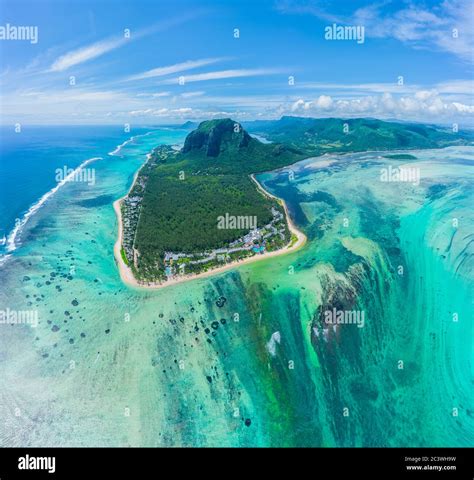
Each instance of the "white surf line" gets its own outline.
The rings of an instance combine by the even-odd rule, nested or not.
[[[17,240],[23,228],[34,213],[53,195],[59,190],[59,188],[69,181],[85,167],[92,162],[98,160],[103,159],[103,157],[94,157],[85,161],[80,165],[69,175],[48,192],[43,195],[35,204],[33,204],[23,216],[21,220],[17,219],[15,226],[7,237],[6,246],[6,252],[13,252],[18,247]],[[108,153],[108,155],[115,155],[126,145],[139,137],[146,136],[152,134],[153,130],[143,134],[135,135],[116,147],[113,151]],[[0,264],[1,266],[10,255],[1,256]]]
[[[102,159],[102,157],[94,157],[85,161],[49,191],[42,196],[35,204],[33,204],[23,216],[21,220],[17,219],[15,226],[8,236],[6,244],[6,251],[9,252],[16,250],[17,246],[17,239],[23,228],[28,221],[45,203],[51,197],[64,185],[72,179],[85,167],[94,161]]]
[[[4,255],[0,254],[0,266],[2,266],[8,259],[9,258],[13,255],[9,254]]]
[[[128,144],[134,141],[136,138],[143,137],[147,136],[155,132],[151,131],[144,134],[141,134],[133,136],[125,141],[121,144],[117,146],[114,150],[108,153],[108,155],[112,156],[116,156],[120,151],[120,150]]]

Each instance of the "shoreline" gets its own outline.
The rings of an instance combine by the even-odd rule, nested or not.
[[[117,239],[114,245],[114,255],[121,279],[124,283],[135,288],[150,289],[159,289],[188,281],[204,278],[224,272],[238,267],[244,265],[293,252],[301,248],[305,245],[307,238],[305,234],[296,228],[291,218],[286,204],[284,200],[266,191],[263,187],[256,179],[253,173],[250,176],[251,180],[255,183],[259,191],[265,196],[273,199],[280,203],[283,207],[290,233],[294,234],[297,238],[296,242],[281,249],[256,255],[223,265],[198,274],[184,275],[159,283],[154,282],[140,283],[135,277],[130,267],[125,264],[121,254],[123,230],[121,207],[121,203],[125,197],[129,194],[133,187],[141,169],[147,162],[150,154],[147,154],[147,160],[136,173],[131,186],[126,195],[113,202],[113,206],[117,217],[118,224]]]

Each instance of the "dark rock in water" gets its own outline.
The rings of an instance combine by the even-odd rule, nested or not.
[[[87,337],[85,336],[87,335],[83,332],[79,335],[83,338]]]
[[[105,332],[107,334],[111,333],[110,332],[110,329],[106,329]]]
[[[210,333],[210,329],[208,328],[207,328],[204,330],[206,334],[209,334]]]
[[[49,354],[47,353],[45,353],[43,354],[42,355],[43,358],[48,358],[49,356]]]
[[[248,428],[251,424],[251,419],[246,419],[245,422],[245,424]]]
[[[226,320],[227,319],[223,318],[220,320],[221,324],[224,324],[222,325],[226,324]]]
[[[70,303],[74,306],[75,306],[79,305],[79,301],[78,303],[77,299],[75,299]]]
[[[211,326],[214,330],[218,329],[219,325],[219,322],[215,321],[214,320],[211,324]]]
[[[210,376],[206,376],[206,380],[207,379],[209,383],[212,383],[212,377]]]
[[[163,313],[160,313],[159,316],[159,318],[163,318]]]
[[[56,332],[60,330],[60,327],[56,325],[53,325],[53,327],[51,329],[52,332]]]
[[[28,276],[24,276],[23,279],[24,282],[29,281],[32,279]]]
[[[66,316],[70,316],[70,312],[69,311],[65,311],[64,313]]]
[[[70,344],[73,344],[74,343],[74,339],[72,338],[70,338],[69,341]]]
[[[50,281],[46,281],[45,284],[47,285],[51,285],[51,282]]]
[[[224,296],[220,296],[216,302],[215,302],[217,307],[221,308],[222,307],[223,307],[227,300]]]

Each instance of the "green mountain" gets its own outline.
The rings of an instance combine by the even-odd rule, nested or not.
[[[178,155],[177,160],[184,162],[188,165],[198,166],[210,173],[256,173],[266,171],[288,165],[304,157],[304,153],[297,148],[284,146],[279,144],[264,144],[249,135],[238,122],[227,118],[202,122],[199,127],[187,136],[182,150]]]
[[[449,129],[428,125],[409,123],[388,122],[369,118],[346,119],[332,118],[312,118],[285,116],[279,120],[248,122],[246,126],[250,132],[261,135],[273,142],[278,142],[291,147],[301,149],[314,155],[335,151],[341,152],[356,151],[436,148],[452,145],[463,145],[472,144],[474,140],[473,132],[465,131],[454,132]]]
[[[197,129],[192,132],[187,136],[182,150],[182,154],[186,154],[195,150],[199,150],[204,155],[208,157],[215,157],[226,153],[233,154],[247,147],[252,139],[248,134],[241,126],[230,119],[224,119],[222,120],[215,120],[202,122]]]

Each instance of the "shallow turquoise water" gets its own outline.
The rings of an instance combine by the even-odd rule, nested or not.
[[[112,202],[127,190],[146,153],[158,143],[182,142],[185,133],[169,130],[137,138],[115,155],[95,163],[97,184],[67,183],[30,219],[21,236],[22,244],[0,270],[0,304],[11,309],[37,309],[40,318],[37,329],[27,325],[0,325],[0,406],[1,414],[0,441],[2,445],[84,445],[337,446],[365,446],[472,445],[474,440],[472,318],[472,198],[474,149],[468,147],[416,152],[421,174],[421,185],[380,182],[380,169],[391,162],[376,153],[326,157],[293,165],[294,181],[286,169],[259,177],[269,189],[287,200],[291,211],[310,239],[307,245],[297,253],[248,265],[223,274],[154,291],[130,289],[121,283],[112,255],[117,228]],[[341,325],[317,337],[314,332],[322,306],[332,305],[365,311],[365,326]],[[272,355],[267,344],[275,331],[281,335]],[[225,296],[225,304],[215,302]]]

